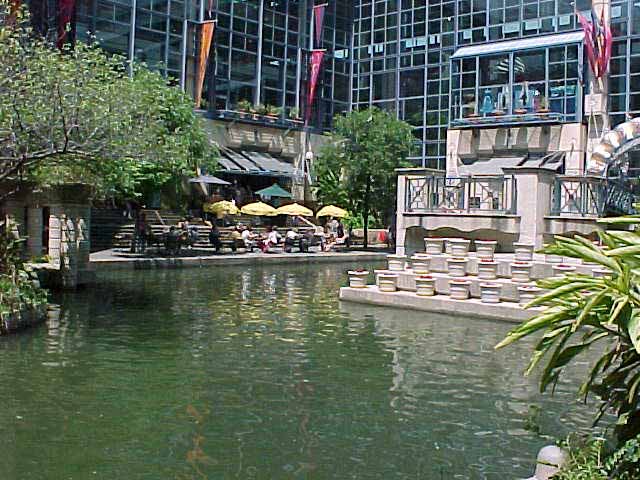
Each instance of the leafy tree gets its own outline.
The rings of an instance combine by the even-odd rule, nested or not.
[[[135,65],[130,76],[122,57],[110,56],[95,45],[77,44],[59,51],[45,41],[33,35],[27,24],[25,11],[19,11],[17,21],[12,20],[7,3],[0,3],[0,94],[0,181],[35,181],[39,183],[52,183],[80,181],[95,185],[99,196],[135,195],[144,181],[158,186],[177,176],[195,172],[196,165],[211,169],[215,166],[216,148],[209,142],[188,96],[142,65]]]
[[[540,380],[541,391],[555,385],[566,366],[581,354],[596,346],[602,351],[580,389],[580,394],[586,398],[591,392],[602,400],[596,422],[608,411],[617,415],[616,432],[619,440],[625,441],[640,434],[640,234],[636,230],[599,232],[604,247],[595,246],[591,241],[577,236],[573,238],[557,237],[555,243],[543,251],[596,263],[611,271],[609,276],[598,278],[577,274],[543,280],[538,282],[547,292],[528,305],[547,305],[544,311],[512,330],[496,348],[501,348],[518,340],[541,332],[542,336],[537,343],[526,373],[530,373],[542,360],[547,359]],[[631,225],[640,223],[640,215],[615,219],[604,219],[600,222]]]
[[[341,205],[352,213],[363,216],[365,237],[365,248],[367,244],[367,233],[370,217],[380,226],[388,219],[389,213],[395,209],[396,174],[394,170],[405,165],[406,158],[410,155],[415,139],[410,125],[377,108],[372,108],[362,111],[355,111],[335,117],[334,129],[330,136],[330,142],[322,149],[314,167],[317,180],[316,192],[319,200],[325,204],[334,203]]]

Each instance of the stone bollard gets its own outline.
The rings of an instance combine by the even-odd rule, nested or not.
[[[552,445],[543,447],[538,454],[536,467],[534,476],[526,480],[549,480],[559,471],[561,467],[565,465],[567,461],[567,453],[559,447]]]

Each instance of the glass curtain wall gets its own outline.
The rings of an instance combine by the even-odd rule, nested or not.
[[[133,58],[137,61],[146,63],[150,68],[158,70],[164,75],[179,82],[182,71],[183,27],[185,20],[196,20],[198,12],[198,0],[78,0],[76,6],[77,10],[76,31],[77,39],[86,42],[95,40],[108,52],[122,55],[129,60]]]
[[[443,169],[445,165],[446,143],[446,130],[450,120],[450,56],[461,46],[577,30],[574,8],[582,11],[591,9],[591,0],[474,0],[360,0],[356,4],[354,24],[354,75],[352,80],[353,96],[352,108],[364,108],[373,105],[391,112],[413,125],[418,154],[412,160],[415,165]],[[495,71],[493,76],[485,76],[481,80],[497,100],[498,89],[504,84]],[[463,67],[461,81],[465,96],[476,90],[476,70],[470,70],[466,85]],[[547,77],[531,80],[535,85],[553,80],[567,82],[568,75],[563,69],[562,78]],[[510,109],[515,89],[503,93],[504,101]],[[554,105],[562,104],[565,113],[565,93],[570,91],[563,83],[562,100],[558,96]],[[522,89],[525,82],[524,78],[514,81],[513,87]],[[553,93],[546,90],[552,83],[544,86],[550,104]],[[474,92],[474,99],[467,98],[467,104],[478,99]],[[567,100],[570,112],[572,100]]]
[[[311,0],[288,1],[284,0],[215,0],[212,18],[216,18],[218,23],[214,41],[215,66],[208,74],[203,98],[215,98],[209,105],[210,110],[235,110],[240,101],[277,107],[287,116],[293,108],[302,111],[304,107],[310,43],[309,37],[313,3]],[[326,49],[322,73],[318,83],[317,100],[314,106],[315,117],[313,125],[325,128],[329,126],[333,115],[348,110],[350,89],[349,81],[351,64],[350,53],[352,10],[348,2],[331,1],[326,10],[320,48]]]

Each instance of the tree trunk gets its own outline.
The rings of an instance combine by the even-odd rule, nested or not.
[[[364,236],[363,245],[364,249],[368,249],[368,227],[369,205],[369,199],[370,193],[371,179],[367,177],[365,193],[363,204],[363,218]]]

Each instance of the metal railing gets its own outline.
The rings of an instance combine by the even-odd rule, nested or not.
[[[455,212],[482,212],[508,214],[515,213],[517,188],[515,178],[511,176],[446,177],[442,176],[426,175],[428,176],[406,176],[405,203],[405,212],[409,213],[432,212],[438,213]]]
[[[623,184],[614,180],[599,177],[579,176],[570,176],[564,175],[556,178],[553,194],[553,204],[552,215],[575,215],[591,217],[599,217],[610,213],[625,214],[634,213],[633,204],[636,196]]]

